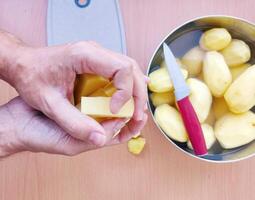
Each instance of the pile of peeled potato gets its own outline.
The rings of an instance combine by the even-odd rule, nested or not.
[[[247,144],[255,139],[255,114],[250,110],[255,104],[255,65],[251,65],[249,62],[251,55],[250,47],[242,40],[232,38],[231,34],[225,28],[214,28],[204,32],[200,39],[199,45],[191,49],[181,58],[177,58],[177,62],[180,66],[191,92],[190,96],[190,100],[196,112],[202,128],[207,148],[210,149],[217,140],[224,149],[229,149],[238,147]],[[172,139],[179,142],[187,142],[187,146],[192,149],[192,146],[189,140],[179,112],[175,102],[175,97],[173,91],[173,87],[167,71],[165,62],[163,61],[158,69],[149,74],[150,82],[148,86],[151,93],[150,99],[155,107],[154,118],[163,131]]]

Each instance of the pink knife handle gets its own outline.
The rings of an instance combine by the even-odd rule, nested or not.
[[[190,102],[188,97],[186,97],[178,101],[177,102],[178,106],[186,129],[193,148],[196,155],[201,156],[208,154],[205,141],[204,136],[202,131],[201,126],[195,111],[191,103]]]

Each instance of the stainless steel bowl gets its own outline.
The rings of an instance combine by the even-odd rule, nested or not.
[[[230,16],[204,16],[192,20],[185,23],[169,33],[162,41],[157,48],[152,57],[150,61],[149,66],[147,73],[148,74],[158,68],[163,59],[162,56],[162,47],[163,41],[170,45],[171,48],[176,57],[180,57],[191,48],[198,45],[199,39],[203,31],[215,27],[222,27],[227,29],[231,34],[233,38],[238,38],[243,40],[250,46],[251,50],[251,58],[250,62],[255,64],[255,25],[252,23],[246,20]],[[218,143],[217,143],[209,150],[208,155],[203,157],[199,157],[195,156],[191,150],[184,143],[180,143],[170,139],[158,125],[153,116],[155,108],[149,99],[149,108],[152,115],[155,123],[166,138],[169,142],[185,153],[196,158],[206,161],[213,162],[221,163],[238,161],[255,155],[255,141],[243,146],[234,149],[228,150],[222,149]],[[148,91],[148,95],[150,95],[150,91]],[[255,110],[253,107],[253,113]]]

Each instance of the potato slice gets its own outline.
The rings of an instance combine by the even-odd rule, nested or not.
[[[201,126],[205,140],[207,149],[210,149],[216,141],[216,138],[214,134],[214,130],[213,130],[212,126],[211,126],[207,124],[202,124]],[[188,148],[189,148],[193,150],[192,144],[191,143],[189,139],[187,143]]]
[[[229,113],[225,115],[216,122],[215,127],[215,135],[217,139],[223,148],[228,149],[229,149],[241,146],[246,144],[254,140],[255,138],[255,114],[250,111],[247,112],[242,114],[237,114]]]
[[[246,63],[244,64],[243,64],[233,68],[230,68],[230,70],[232,75],[232,79],[234,80],[242,74],[247,68],[251,66],[251,65],[250,63]]]
[[[172,82],[169,77],[167,69],[165,67],[156,70],[149,74],[150,81],[148,85],[149,89],[153,92],[157,92],[159,93],[164,92],[173,91],[173,86]],[[181,69],[182,72],[185,79],[187,78],[188,74],[187,70],[183,69]]]
[[[230,86],[226,92],[224,96],[230,110],[235,113],[242,113],[247,111],[255,105],[255,64],[244,71]]]
[[[189,50],[182,58],[182,62],[186,67],[190,76],[195,76],[199,74],[201,72],[202,68],[203,60],[204,56],[204,52],[201,48],[197,46]]]
[[[128,142],[128,148],[129,152],[135,155],[139,155],[142,151],[143,150],[146,143],[146,142],[145,138],[138,136],[140,137],[130,139]]]
[[[231,43],[224,49],[221,52],[226,62],[229,67],[235,67],[242,64],[246,63],[250,59],[251,55],[251,52],[249,47],[244,41],[236,39],[233,39]]]
[[[229,69],[224,60],[223,56],[219,53],[215,51],[210,51],[212,52],[208,52],[205,54],[205,58],[203,64],[203,75],[205,82],[214,96],[217,97],[222,97],[225,92],[231,83],[232,79],[232,77]]]
[[[188,86],[189,86],[191,93],[189,97],[191,104],[192,104],[200,122],[201,123],[205,121],[210,111],[212,102],[212,96],[209,89],[206,84],[199,80],[194,78],[189,78],[187,81]]]
[[[200,39],[200,47],[203,49],[211,51],[217,51],[222,49],[228,46],[231,41],[231,36],[229,32],[224,28],[213,28],[203,33],[202,37]]]
[[[213,101],[213,110],[215,118],[218,119],[220,118],[225,114],[229,112],[229,109],[224,98],[225,97],[220,97],[222,98],[214,98]]]
[[[156,121],[161,128],[170,138],[179,142],[186,142],[188,138],[182,119],[178,111],[173,107],[172,107],[167,104],[163,104],[163,105],[158,106],[155,110],[154,116]]]
[[[151,94],[150,97],[154,106],[156,107],[160,105],[165,104],[173,105],[175,102],[175,96],[173,92],[156,93],[155,93],[155,92]]]

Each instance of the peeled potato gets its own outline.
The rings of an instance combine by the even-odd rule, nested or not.
[[[248,112],[241,114],[237,114],[229,113],[225,115],[216,122],[215,127],[215,135],[217,139],[223,148],[228,149],[229,149],[241,146],[250,142],[255,139],[255,114],[249,111]]]
[[[152,93],[150,97],[152,101],[152,102],[155,107],[160,105],[165,104],[173,105],[175,102],[175,96],[173,92],[156,93],[155,93],[156,92]]]
[[[189,97],[190,100],[192,105],[193,105],[194,109],[195,110],[199,120],[201,123],[205,121],[210,111],[212,102],[212,96],[209,89],[208,88],[203,82],[197,79],[193,78],[189,78],[187,81],[187,83],[190,89],[191,93]]]
[[[202,37],[200,39],[200,47],[206,50],[213,51],[215,50],[216,51],[220,50],[228,46],[231,41],[231,36],[229,32],[226,29],[222,28],[213,28],[203,33]]]
[[[163,104],[163,105],[158,106],[155,110],[154,116],[156,121],[161,128],[170,138],[179,142],[186,142],[188,138],[182,119],[179,113],[176,109],[172,107],[167,104]]]
[[[255,64],[244,71],[230,86],[226,92],[224,96],[230,110],[235,113],[242,113],[247,111],[255,105]]]
[[[236,67],[230,69],[232,75],[232,79],[234,80],[242,74],[247,68],[251,66],[251,65],[250,63],[247,63],[240,65]]]
[[[219,53],[215,51],[210,51],[212,52],[207,52],[205,55],[203,66],[203,76],[206,83],[213,95],[213,96],[218,97],[222,97],[225,92],[231,83],[232,79],[232,77],[229,69],[224,60],[223,56]]]
[[[203,133],[206,144],[207,149],[210,149],[216,141],[216,138],[214,134],[214,130],[213,130],[212,126],[211,126],[207,124],[202,124],[201,126]],[[189,139],[187,143],[188,148],[193,149],[192,145]]]
[[[145,144],[146,143],[145,138],[138,136],[140,137],[130,139],[128,142],[128,149],[130,153],[137,155],[141,153],[144,148]]]
[[[164,92],[173,91],[173,85],[168,74],[168,72],[166,68],[161,68],[159,69],[158,69],[149,74],[150,81],[148,85],[149,89],[153,92],[157,92],[159,93]],[[182,72],[185,79],[187,78],[188,74],[187,70],[183,69],[181,69]]]
[[[201,71],[203,62],[204,52],[200,47],[195,47],[191,49],[183,56],[182,61],[182,62],[186,67],[186,68],[188,71],[189,75],[193,76],[198,75]]]
[[[224,98],[222,97],[220,98],[214,98],[213,101],[213,110],[215,118],[218,119],[222,117],[222,116],[228,112],[229,112],[229,109]]]
[[[249,47],[244,41],[236,39],[233,39],[231,43],[224,49],[221,52],[226,62],[229,67],[235,67],[242,64],[246,63],[250,59],[251,55],[251,52]]]

